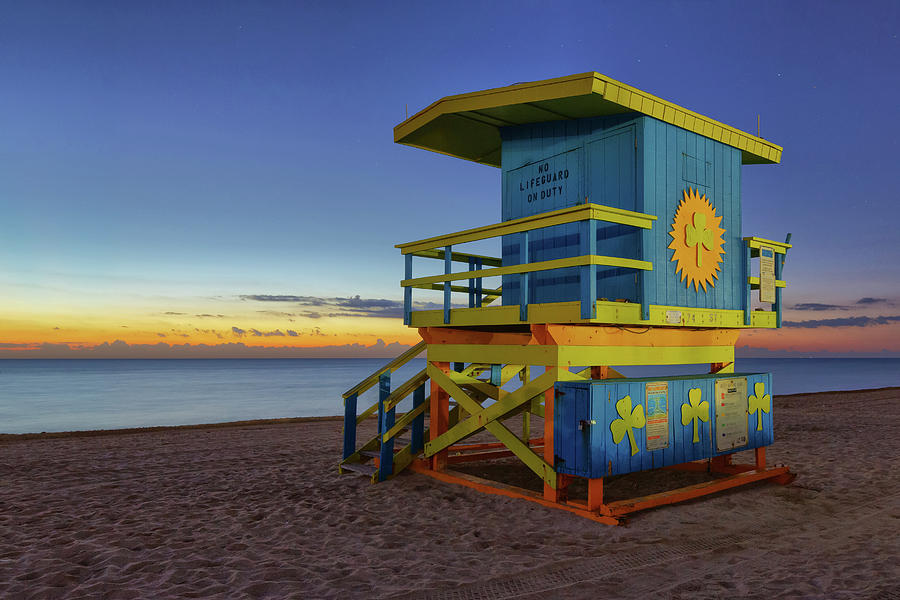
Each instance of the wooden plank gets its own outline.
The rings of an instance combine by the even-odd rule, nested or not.
[[[527,385],[508,395],[502,400],[485,409],[462,390],[442,371],[429,365],[429,376],[464,409],[472,416],[426,444],[425,456],[431,456],[443,451],[452,444],[465,438],[481,429],[487,429],[548,485],[556,488],[556,474],[552,467],[534,453],[527,444],[523,442],[512,432],[496,419],[501,417],[525,401],[529,400],[535,394],[526,391]],[[534,380],[534,387],[552,379],[555,373],[547,373],[551,376],[542,380],[543,376]],[[521,403],[509,402],[510,398],[517,395],[525,399]],[[494,408],[504,403],[506,407]]]
[[[484,265],[495,266],[502,266],[502,258],[452,251],[451,254],[451,260],[455,262],[461,262],[468,263],[472,259],[479,259]],[[443,261],[445,260],[445,250],[441,249],[429,249],[410,253],[412,256],[437,259]]]
[[[446,282],[481,277],[491,277],[504,275],[529,273],[540,271],[562,268],[594,265],[598,265],[646,270],[653,270],[653,264],[647,261],[606,256],[598,256],[579,256],[562,259],[550,260],[490,269],[485,269],[410,279],[401,281],[401,287],[416,286],[442,282]]]
[[[420,385],[426,381],[428,377],[425,368],[395,389],[385,401],[386,410],[393,409]]]
[[[417,407],[409,411],[396,421],[395,425],[382,435],[382,441],[385,442],[394,437],[409,426],[415,418],[425,413],[427,404],[422,404]]]
[[[345,459],[352,455],[355,451],[357,427],[356,415],[357,409],[357,395],[354,394],[344,399],[344,411],[345,409],[343,432],[343,458]]]
[[[784,476],[791,475],[788,467],[778,467],[760,471],[749,471],[678,489],[627,500],[609,503],[604,506],[602,512],[610,516],[620,516],[638,511],[683,501],[699,497],[743,485],[769,479],[788,479]]]
[[[572,503],[559,503],[545,500],[541,495],[526,489],[488,480],[471,475],[449,470],[442,472],[436,472],[429,469],[420,467],[414,464],[410,469],[414,472],[429,476],[440,481],[461,485],[484,493],[531,501],[546,507],[564,510],[594,521],[611,525],[617,525],[621,522],[614,517],[604,516],[588,510],[583,506],[578,506]]]
[[[484,409],[467,395],[448,375],[429,365],[428,374],[437,385],[457,401],[471,416],[442,435],[437,437],[426,444],[426,455],[430,455],[451,445],[471,435],[481,429],[487,424],[507,414],[551,386],[555,380],[555,374],[547,373],[524,385],[514,392],[508,394],[501,400]]]
[[[407,286],[407,289],[423,289],[440,291],[444,291],[444,284],[434,283],[427,285],[417,285]],[[502,292],[501,288],[483,289],[482,293],[486,295],[499,296]],[[451,291],[458,293],[468,293],[469,289],[468,286],[451,286]]]
[[[377,399],[371,406],[357,416],[356,421],[357,425],[361,424],[364,421],[372,416],[377,412],[379,404]]]
[[[753,236],[749,237],[744,237],[743,239],[751,249],[759,249],[762,245],[772,247],[776,253],[782,254],[786,254],[788,249],[792,248],[791,244],[784,242],[777,242],[763,238]]]
[[[596,204],[584,204],[520,218],[425,239],[396,245],[403,254],[407,254],[496,237],[590,219],[594,219],[649,229],[658,217],[624,209]]]
[[[358,384],[343,394],[343,398],[346,398],[353,394],[361,394],[369,389],[377,383],[381,375],[387,371],[396,369],[402,366],[423,352],[426,348],[426,344],[423,340],[403,353],[363,380]]]

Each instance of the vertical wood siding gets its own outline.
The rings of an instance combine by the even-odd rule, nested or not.
[[[748,445],[718,453],[715,447],[715,381],[719,378],[747,377],[748,394],[753,394],[756,382],[764,382],[766,394],[772,395],[771,373],[755,374],[729,374],[650,379],[589,381],[559,383],[556,387],[557,392],[555,412],[554,451],[558,458],[556,470],[561,473],[593,478],[659,468],[773,444],[773,413],[771,405],[769,413],[763,413],[762,430],[757,432],[757,415],[748,413]],[[615,404],[622,398],[630,395],[633,408],[640,404],[646,408],[646,383],[665,380],[668,384],[669,419],[668,424],[669,442],[666,448],[650,451],[646,447],[646,427],[633,430],[639,451],[632,456],[627,434],[619,444],[612,443],[611,423],[619,417]],[[698,421],[699,442],[693,443],[693,424],[682,425],[682,405],[689,403],[690,389],[701,389],[701,399],[709,404],[708,421]],[[580,427],[582,421],[588,423],[592,420],[596,423]]]
[[[655,269],[648,274],[646,294],[650,304],[721,309],[742,309],[743,267],[741,260],[740,151],[656,119],[632,113],[608,117],[534,124],[501,129],[503,140],[502,219],[508,220],[577,205],[585,200],[655,215],[658,219],[650,233],[649,256],[643,256],[639,232],[633,228],[608,224],[597,227],[597,254],[650,260]],[[724,263],[714,286],[696,291],[682,282],[671,259],[673,251],[669,250],[671,223],[684,190],[690,187],[707,196],[726,230]],[[528,243],[532,262],[577,256],[587,230],[584,224],[572,223],[534,232]],[[577,268],[537,273],[531,278],[529,303],[579,300],[580,288]],[[640,300],[640,275],[631,269],[597,268],[597,298]],[[527,185],[542,174],[541,164],[553,173],[568,169],[569,176],[550,197],[541,197],[541,186],[532,188],[537,196],[529,202]],[[502,245],[503,262],[510,265],[520,263],[521,234],[505,236]],[[503,277],[503,304],[519,304],[519,277]]]

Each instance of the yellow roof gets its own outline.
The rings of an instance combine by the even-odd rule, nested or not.
[[[500,127],[558,120],[574,119],[632,112],[639,112],[742,150],[742,164],[780,162],[782,147],[684,108],[595,72],[569,76],[444,97],[393,128],[395,142],[425,149],[497,167],[501,161]]]

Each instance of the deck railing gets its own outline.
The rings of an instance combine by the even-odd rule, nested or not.
[[[597,297],[597,268],[603,266],[635,269],[645,273],[653,269],[652,262],[637,259],[597,255],[597,224],[604,222],[636,227],[644,230],[641,247],[646,248],[649,243],[648,235],[656,216],[595,204],[588,204],[544,213],[408,243],[396,245],[405,257],[405,278],[400,282],[404,290],[404,323],[410,324],[413,289],[442,289],[444,293],[443,301],[444,323],[450,323],[451,293],[455,291],[469,293],[469,307],[482,307],[484,294],[496,294],[500,290],[483,290],[482,278],[506,275],[518,275],[520,283],[520,320],[527,320],[528,293],[531,273],[578,266],[581,289],[580,295],[582,318],[593,319]],[[574,222],[587,222],[587,232],[582,237],[580,256],[529,263],[529,238],[532,231]],[[453,252],[452,246],[512,234],[521,234],[520,264],[504,266],[499,258]],[[444,260],[444,275],[413,278],[413,257],[440,259]],[[645,293],[640,293],[643,319],[649,319],[649,307]],[[466,262],[470,266],[468,271],[452,273],[452,262]],[[453,286],[450,282],[468,280],[468,286]],[[646,276],[642,280],[642,288],[646,287]]]
[[[760,258],[761,252],[770,251],[774,254],[775,285],[775,301],[773,305],[774,309],[777,329],[782,326],[782,290],[787,286],[786,281],[782,279],[784,263],[788,249],[792,247],[790,243],[792,233],[788,233],[784,243],[757,237],[743,237],[744,243],[746,285],[744,301],[744,321],[746,326],[751,326],[751,296],[752,290],[761,288],[761,277],[751,276],[751,258]]]

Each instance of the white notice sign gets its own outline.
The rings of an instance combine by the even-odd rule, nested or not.
[[[775,303],[775,265],[776,255],[774,249],[766,246],[761,246],[759,250],[760,258],[760,277],[759,298],[760,302],[767,303]]]
[[[649,451],[668,448],[668,433],[669,429],[668,422],[669,417],[668,400],[668,382],[648,382],[645,387],[646,393],[646,447]]]
[[[715,385],[716,444],[716,451],[720,452],[748,445],[748,411],[747,378],[730,378],[728,379],[717,379]]]

